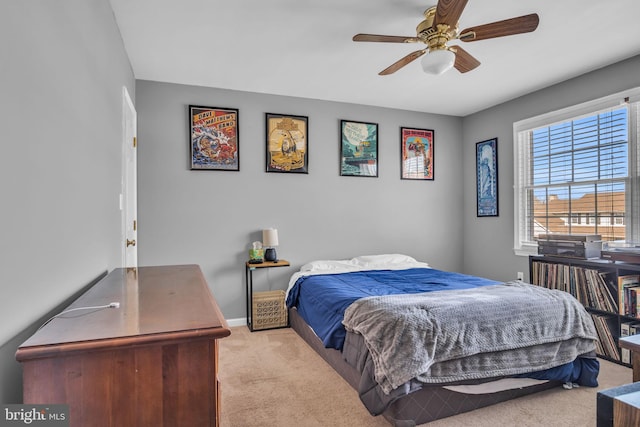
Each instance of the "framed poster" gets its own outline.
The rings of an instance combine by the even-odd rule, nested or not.
[[[238,109],[207,107],[189,105],[190,135],[190,152],[191,158],[190,162],[192,170],[222,170],[239,171],[239,142]]]
[[[341,140],[340,163],[340,175],[345,176],[355,176],[378,177],[378,124],[345,120],[341,120],[340,136]]]
[[[496,138],[485,141],[476,143],[476,170],[477,192],[477,217],[498,216],[498,179],[497,156],[497,146],[498,140]]]
[[[308,173],[308,117],[304,116],[285,115],[266,113],[266,172],[273,172]]]
[[[401,153],[401,179],[428,180],[434,180],[434,130],[400,127]]]

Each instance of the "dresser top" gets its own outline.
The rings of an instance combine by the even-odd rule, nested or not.
[[[27,353],[36,352],[35,346],[46,352],[55,351],[55,346],[108,347],[129,343],[133,345],[153,341],[194,337],[223,338],[231,333],[210,291],[199,266],[195,265],[140,267],[136,269],[115,269],[64,310],[108,305],[113,302],[119,303],[119,308],[82,309],[68,312],[52,319],[21,345],[16,356],[18,360],[29,357]]]

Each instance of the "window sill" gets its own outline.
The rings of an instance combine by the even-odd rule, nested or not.
[[[536,244],[534,245],[523,245],[519,248],[514,248],[514,251],[515,255],[520,256],[527,256],[525,257],[538,255],[538,245]]]

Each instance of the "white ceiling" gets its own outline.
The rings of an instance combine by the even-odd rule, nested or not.
[[[549,0],[527,1],[503,0],[469,0],[459,22],[460,29],[532,13],[540,15],[538,30],[531,33],[468,43],[455,41],[481,62],[480,67],[463,75],[454,69],[439,77],[423,74],[418,59],[390,76],[379,76],[378,72],[409,53],[422,48],[423,44],[358,43],[351,41],[355,33],[415,36],[415,27],[422,19],[424,10],[435,4],[435,0],[307,0],[110,0],[136,79],[149,80],[336,101],[459,116],[464,116],[612,63],[640,54],[640,0]]]

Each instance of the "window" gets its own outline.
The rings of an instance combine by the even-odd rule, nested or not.
[[[519,122],[514,124],[515,189],[515,253],[521,255],[537,254],[537,237],[541,234],[600,234],[603,240],[623,240],[639,242],[640,193],[638,140],[640,87],[630,91]]]

